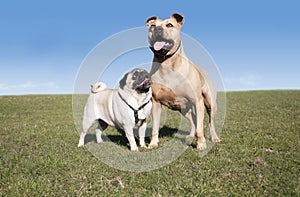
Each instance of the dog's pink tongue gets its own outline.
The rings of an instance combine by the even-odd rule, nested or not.
[[[165,44],[166,43],[162,41],[160,42],[155,42],[154,45],[154,49],[157,51],[163,48]]]

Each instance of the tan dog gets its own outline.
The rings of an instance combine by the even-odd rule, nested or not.
[[[148,40],[150,47],[154,54],[152,68],[150,73],[152,82],[153,103],[152,112],[153,125],[152,136],[149,148],[157,147],[159,142],[158,135],[162,106],[162,104],[173,110],[177,110],[189,120],[191,124],[191,129],[190,136],[194,137],[196,132],[197,144],[197,149],[203,150],[206,149],[206,141],[204,135],[204,129],[203,124],[205,107],[209,116],[209,125],[212,142],[221,142],[215,131],[214,119],[217,108],[216,101],[216,93],[212,84],[206,72],[196,65],[191,62],[185,55],[181,42],[180,35],[180,31],[184,21],[184,16],[179,14],[173,14],[169,19],[161,20],[154,16],[147,19],[146,23],[149,30],[148,33]],[[195,115],[193,112],[193,108],[195,108]]]

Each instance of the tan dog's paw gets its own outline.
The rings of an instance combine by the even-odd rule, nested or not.
[[[217,137],[216,138],[212,138],[212,142],[215,143],[221,143],[221,139]]]
[[[154,135],[153,135],[149,145],[148,148],[151,149],[159,147],[158,146],[159,139],[158,138],[158,134]]]
[[[205,140],[204,142],[203,142],[198,143],[197,141],[197,149],[201,151],[206,149],[207,147]]]
[[[150,143],[148,147],[148,149],[158,148],[156,147],[158,147],[158,143]]]

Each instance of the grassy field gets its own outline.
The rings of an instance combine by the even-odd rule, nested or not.
[[[221,133],[222,143],[217,145],[204,157],[200,157],[198,152],[193,145],[188,147],[186,151],[172,163],[159,169],[147,172],[128,172],[115,169],[101,162],[85,148],[77,148],[79,136],[76,132],[72,115],[72,95],[18,96],[0,96],[0,196],[123,196],[226,196],[230,195],[237,196],[263,196],[299,196],[300,190],[300,144],[300,91],[255,91],[253,92],[233,92],[227,94],[227,111],[225,124]],[[125,140],[115,140],[114,143],[123,148],[128,148]],[[160,140],[164,142],[173,138],[169,135],[163,135]]]

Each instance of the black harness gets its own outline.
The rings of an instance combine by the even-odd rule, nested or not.
[[[134,113],[135,123],[135,124],[139,124],[138,123],[140,119],[138,117],[138,111],[139,111],[145,107],[150,101],[150,100],[145,103],[137,109],[137,110],[132,107],[132,106],[128,104],[124,98],[122,97],[120,93],[118,93],[119,97],[132,109]],[[142,119],[144,120],[140,120],[143,122],[147,119]]]

